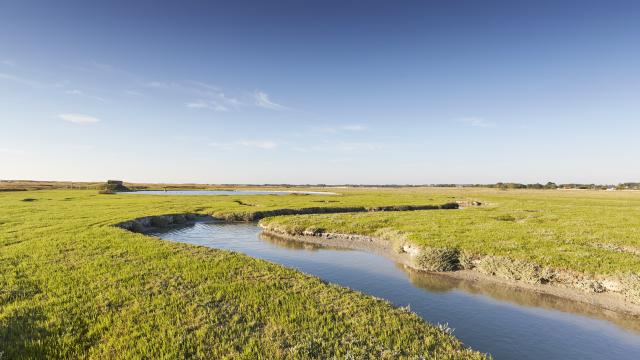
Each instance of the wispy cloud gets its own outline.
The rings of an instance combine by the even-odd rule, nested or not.
[[[221,112],[228,111],[229,109],[228,107],[221,104],[216,101],[206,100],[204,100],[200,99],[202,100],[197,100],[192,102],[186,103],[185,106],[192,109],[208,109]]]
[[[61,83],[47,83],[29,79],[24,78],[10,74],[4,73],[0,73],[0,80],[6,80],[15,82],[35,88],[60,88],[65,86]]]
[[[126,89],[122,91],[125,95],[134,96],[141,96],[142,94],[141,92],[134,90],[132,90]]]
[[[221,88],[215,85],[208,84],[200,81],[187,81],[187,83],[191,84],[198,87],[206,89],[212,91],[218,92],[222,91]]]
[[[64,114],[61,114],[57,117],[65,121],[77,124],[87,124],[100,122],[100,119],[99,119],[95,117],[83,114],[72,113],[68,113]]]
[[[455,121],[474,127],[487,128],[496,127],[496,123],[492,122],[490,122],[481,117],[463,117],[465,118],[460,118]]]
[[[210,105],[206,102],[202,100],[198,100],[196,101],[187,103],[187,104],[184,105],[189,108],[198,109],[208,108],[209,106]]]
[[[143,84],[146,87],[157,89],[170,90],[175,92],[203,98],[220,98],[232,101],[234,100],[226,96],[219,87],[201,82],[195,81],[159,81],[149,81]]]
[[[144,85],[151,88],[156,88],[169,89],[177,86],[176,84],[168,82],[155,81],[151,81],[144,84]]]
[[[185,103],[185,106],[192,109],[207,109],[217,111],[227,111],[240,108],[248,105],[236,97],[227,95],[225,92],[221,91],[219,87],[196,81],[169,82],[159,81],[152,81],[144,84],[147,87],[158,90],[170,91],[191,97],[196,99]]]
[[[82,97],[95,100],[102,102],[107,102],[107,100],[106,99],[99,96],[92,95],[88,94],[81,90],[75,89],[71,89],[73,90],[67,90],[65,93]]]
[[[135,81],[137,85],[149,90],[144,92],[146,96],[152,96],[152,92],[171,92],[182,97],[182,102],[185,107],[192,109],[206,109],[220,112],[225,111],[239,110],[243,108],[258,107],[276,111],[292,110],[290,108],[272,100],[268,94],[259,90],[252,92],[245,91],[229,92],[230,94],[224,91],[222,87],[216,85],[212,85],[202,81],[188,80],[167,81],[163,80],[150,80],[117,68],[111,65],[94,62],[92,65],[94,69],[110,73],[124,75]],[[122,93],[132,96],[138,96],[142,94],[135,90],[125,89]],[[175,96],[173,97],[178,99],[181,97]]]
[[[269,95],[261,91],[255,91],[254,93],[255,103],[257,106],[268,109],[278,111],[282,111],[290,109],[286,107],[273,101],[269,97]]]
[[[14,67],[16,66],[16,64],[13,60],[9,59],[2,59],[4,60],[0,60],[0,64],[7,66]]]

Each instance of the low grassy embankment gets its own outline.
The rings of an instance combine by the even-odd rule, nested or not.
[[[458,211],[423,211],[291,216],[265,219],[260,223],[270,231],[292,235],[321,235],[329,233],[365,235],[389,242],[391,248],[400,254],[409,246],[422,249],[412,260],[415,267],[423,270],[442,271],[471,269],[487,275],[534,284],[550,283],[577,288],[590,292],[606,292],[622,294],[629,303],[640,303],[640,192],[550,191],[507,191],[475,189],[423,189],[411,190],[416,194],[448,194],[456,198],[474,199],[482,202],[483,206],[471,206]]]
[[[480,354],[467,349],[453,337],[424,322],[416,315],[377,299],[323,282],[316,278],[270,263],[230,252],[164,241],[113,227],[116,223],[144,216],[180,213],[199,213],[231,218],[256,218],[256,212],[317,207],[347,207],[440,204],[454,200],[451,194],[349,191],[345,196],[199,196],[98,195],[95,191],[47,191],[0,192],[0,353],[5,358],[251,358],[421,358],[482,358]]]

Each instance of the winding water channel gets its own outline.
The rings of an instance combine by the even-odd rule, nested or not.
[[[447,323],[464,343],[480,351],[490,353],[497,359],[640,359],[640,321],[636,318],[599,309],[592,306],[495,284],[482,284],[440,275],[412,271],[381,255],[369,252],[326,247],[276,238],[261,234],[261,229],[253,223],[230,223],[210,221],[149,233],[167,240],[235,251],[290,267],[340,285],[388,300],[396,306],[409,306],[412,311],[431,323]]]

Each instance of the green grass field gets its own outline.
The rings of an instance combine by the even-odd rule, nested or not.
[[[195,196],[97,195],[96,191],[70,190],[0,192],[0,358],[248,358],[439,358],[482,358],[480,354],[468,350],[453,337],[424,322],[415,314],[391,306],[386,302],[326,283],[293,270],[238,254],[201,247],[168,242],[116,228],[111,225],[136,217],[174,213],[194,212],[224,216],[287,208],[438,204],[452,200],[458,194],[385,191],[349,191],[345,196],[235,196],[229,197]]]
[[[330,232],[369,235],[393,241],[404,241],[421,246],[436,248],[456,249],[471,256],[491,256],[519,260],[544,267],[575,272],[595,277],[617,277],[636,280],[640,270],[640,192],[570,191],[536,191],[528,190],[504,191],[484,189],[429,189],[425,190],[413,190],[416,194],[431,193],[439,195],[448,194],[454,198],[474,199],[484,204],[453,211],[444,210],[434,211],[392,212],[289,216],[264,219],[263,223],[271,228],[292,234],[299,234],[309,230],[316,232]],[[636,282],[630,294],[635,296],[639,288]]]
[[[163,241],[111,226],[137,217],[176,213],[202,213],[224,218],[253,218],[284,209],[345,208],[440,204],[456,201],[479,200],[483,205],[454,210],[437,210],[281,216],[264,218],[263,223],[296,235],[307,230],[371,235],[394,241],[406,241],[422,247],[455,249],[464,253],[494,256],[597,276],[619,276],[640,273],[640,192],[554,191],[507,191],[475,189],[413,189],[339,189],[337,196],[284,195],[240,196],[184,196],[100,195],[94,190],[49,190],[0,193],[0,353],[7,358],[57,357],[72,358],[274,358],[344,358],[351,355],[355,358],[481,358],[453,338],[421,320],[416,315],[378,300],[267,262],[224,251]]]

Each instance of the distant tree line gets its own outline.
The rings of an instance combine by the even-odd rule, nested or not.
[[[617,185],[617,187],[616,188],[620,190],[640,190],[640,183],[628,182],[630,183],[624,183]]]
[[[438,187],[450,187],[454,186],[475,187],[505,189],[571,189],[591,189],[602,190],[616,187],[612,185],[590,184],[579,184],[575,183],[563,184],[557,184],[553,182],[548,182],[545,184],[537,183],[529,184],[509,182],[499,182],[494,184],[464,184],[460,185],[452,184],[436,184],[431,186]]]
[[[36,190],[45,189],[96,189],[116,192],[121,191],[151,189],[203,189],[226,187],[231,189],[239,187],[287,187],[291,188],[310,187],[347,187],[362,188],[366,187],[379,188],[435,187],[464,187],[510,189],[565,189],[614,190],[640,190],[640,182],[627,182],[616,185],[600,184],[581,184],[577,183],[557,184],[553,182],[528,184],[509,182],[500,182],[493,184],[458,184],[454,183],[432,184],[309,184],[193,184],[130,184],[124,185],[123,181],[108,181],[107,183],[77,182],[36,181],[24,180],[14,180],[0,179],[0,191]]]
[[[616,185],[606,184],[585,184],[575,183],[557,184],[553,182],[548,182],[545,184],[537,183],[529,184],[509,182],[500,182],[493,184],[457,184],[453,183],[433,184],[391,184],[385,185],[363,184],[352,184],[336,185],[316,184],[300,185],[302,186],[325,187],[345,186],[346,187],[367,187],[390,188],[413,187],[466,187],[506,189],[538,189],[542,190],[547,189],[553,190],[558,189],[573,189],[596,190],[606,190],[610,189],[623,190],[640,190],[640,183],[629,182]]]

